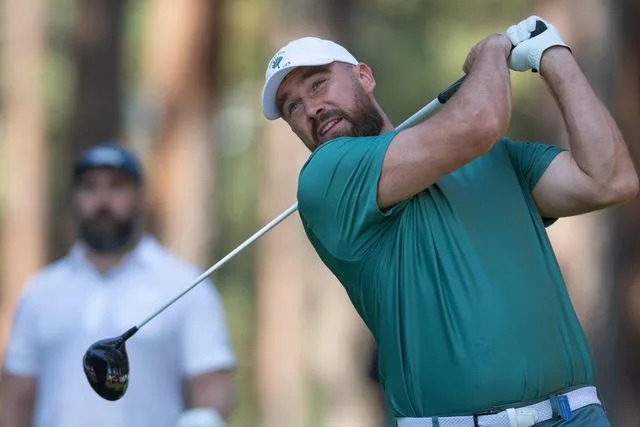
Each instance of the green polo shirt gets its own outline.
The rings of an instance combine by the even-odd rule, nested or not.
[[[594,366],[588,345],[571,303],[543,223],[530,192],[560,149],[550,145],[501,140],[487,153],[441,179],[422,192],[384,212],[376,204],[377,185],[387,147],[397,131],[373,137],[341,137],[325,143],[313,153],[300,173],[298,191],[299,211],[305,231],[322,260],[341,282],[355,307],[376,338],[379,354],[379,371],[388,407],[397,418],[468,414],[512,403],[541,398],[564,387],[594,383]]]

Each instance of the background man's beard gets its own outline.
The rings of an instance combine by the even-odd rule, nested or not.
[[[118,252],[130,243],[137,230],[137,221],[135,216],[120,220],[116,219],[112,217],[108,218],[109,224],[104,224],[107,219],[103,218],[94,218],[82,220],[79,223],[78,230],[80,238],[94,251],[100,253],[107,253]]]

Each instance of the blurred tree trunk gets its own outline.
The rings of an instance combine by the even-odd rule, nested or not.
[[[304,294],[304,238],[297,213],[262,238],[258,245],[256,278],[258,305],[257,338],[257,382],[259,414],[259,427],[293,427],[304,426],[305,404],[303,349],[305,320],[303,304]],[[281,121],[267,124],[264,134],[262,154],[264,172],[258,184],[260,189],[259,211],[262,222],[266,222],[279,214],[295,201],[297,172],[304,161],[305,153],[295,149],[296,141],[291,138],[289,127]]]
[[[109,140],[115,139],[119,136],[121,121],[121,39],[123,24],[123,8],[126,0],[78,0],[74,22],[73,37],[74,58],[76,67],[75,105],[71,123],[71,133],[72,155],[76,155],[86,147]]]
[[[215,234],[215,216],[211,206],[214,185],[215,155],[212,127],[213,110],[216,99],[216,64],[219,36],[221,0],[193,0],[177,2],[170,0],[151,0],[142,60],[141,84],[146,105],[155,105],[159,120],[153,136],[156,149],[150,163],[152,167],[151,191],[156,228],[164,243],[180,256],[203,266],[209,262],[210,240]]]
[[[365,379],[368,357],[364,328],[342,287],[322,264],[308,242],[297,215],[280,226],[259,242],[257,275],[258,297],[258,395],[262,427],[332,426],[366,426],[372,424],[372,399],[368,401]],[[278,215],[295,200],[298,173],[310,153],[283,121],[265,122],[264,140],[262,144],[264,171],[260,181],[260,213],[264,222]],[[288,10],[285,16],[269,16],[267,51],[270,55],[290,40],[305,35],[324,36],[351,48],[349,28],[350,2],[331,0],[318,9],[316,2],[308,1],[284,1],[277,11]]]
[[[257,248],[257,265],[256,274],[258,318],[257,323],[257,378],[259,419],[259,427],[296,427],[305,425],[306,408],[303,355],[305,320],[303,302],[305,297],[304,238],[297,213],[262,239]],[[262,171],[259,181],[259,212],[262,223],[276,216],[296,200],[297,173],[308,155],[300,146],[286,124],[281,121],[267,122],[261,114],[265,124],[261,148]],[[270,14],[267,20],[270,24],[264,31],[267,35],[265,50],[269,56],[291,37],[292,27],[288,7],[296,8],[300,3],[276,6],[277,13]],[[266,67],[266,61],[259,66],[262,76]],[[298,25],[308,24],[296,19]],[[286,16],[281,16],[280,12],[286,10]]]
[[[614,297],[616,311],[610,317],[612,335],[611,344],[608,349],[608,370],[616,379],[605,391],[608,404],[612,412],[612,425],[635,426],[640,425],[640,409],[637,404],[640,399],[640,324],[640,200],[637,198],[632,202],[615,210],[611,252],[609,284],[615,291]],[[615,93],[614,114],[628,145],[637,170],[640,170],[640,54],[638,48],[640,44],[640,28],[637,23],[640,18],[640,3],[636,0],[621,0],[614,3],[616,20],[610,26],[619,30],[617,45],[620,51],[617,62],[618,70],[611,77],[615,76]]]
[[[45,45],[46,3],[39,0],[8,0],[3,3],[2,37],[4,41],[2,63],[2,74],[4,81],[2,92],[3,119],[2,126],[2,150],[4,175],[2,209],[2,244],[0,276],[1,291],[0,300],[0,348],[4,347],[10,328],[13,308],[27,276],[35,272],[44,263],[46,227],[46,150],[44,128],[45,119],[41,93]]]
[[[71,33],[72,58],[75,74],[72,110],[69,125],[69,141],[57,146],[55,150],[59,153],[56,157],[56,170],[66,175],[61,181],[67,184],[72,164],[76,157],[85,149],[96,144],[110,141],[124,143],[119,139],[121,131],[122,36],[124,24],[123,15],[126,0],[78,0],[75,4]],[[55,201],[52,206],[52,234],[49,239],[51,246],[49,255],[57,258],[66,254],[75,237],[74,225],[68,209],[55,208],[66,204]],[[66,185],[64,191],[55,195],[65,197]]]

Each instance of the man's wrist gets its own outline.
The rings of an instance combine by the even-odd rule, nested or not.
[[[567,62],[567,60],[573,60],[573,56],[570,49],[565,46],[557,45],[550,47],[543,52],[540,62],[540,74],[544,76],[545,75],[553,72],[557,67],[557,66]]]

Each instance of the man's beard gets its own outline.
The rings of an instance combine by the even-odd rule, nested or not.
[[[364,92],[361,87],[356,85],[354,108],[352,112],[348,114],[345,110],[335,109],[323,113],[317,116],[313,122],[312,127],[312,131],[318,145],[327,141],[318,139],[318,125],[324,123],[334,117],[340,117],[351,125],[340,132],[332,135],[331,139],[341,136],[361,137],[362,136],[374,136],[378,135],[382,132],[383,124],[383,120],[381,114]]]
[[[107,211],[101,210],[94,216],[90,218],[80,219],[78,222],[78,232],[81,239],[94,251],[100,253],[113,253],[118,252],[124,248],[131,242],[134,235],[137,231],[139,222],[136,215],[132,215],[126,218],[122,219],[115,218],[113,214]]]

